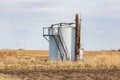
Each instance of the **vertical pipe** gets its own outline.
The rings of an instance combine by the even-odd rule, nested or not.
[[[78,61],[79,59],[79,55],[80,43],[80,35],[81,31],[80,33],[81,29],[80,16],[79,14],[76,14],[76,20],[75,18],[76,22],[75,35],[75,61]]]

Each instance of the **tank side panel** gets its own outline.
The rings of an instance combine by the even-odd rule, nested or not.
[[[76,29],[72,28],[71,39],[71,60],[74,61],[75,53],[75,30]]]
[[[51,35],[49,38],[49,58],[50,60],[54,60],[58,59],[58,51],[56,43],[53,37]],[[50,34],[52,30],[51,28],[50,32]]]
[[[72,37],[71,38],[72,28],[68,27],[64,27],[60,30],[62,31],[63,38],[66,44],[66,46],[69,52],[69,58],[71,61],[71,48],[72,50],[71,46],[72,44],[71,43],[72,39],[71,41]]]
[[[62,27],[61,30],[62,35],[67,48],[69,52],[69,58],[72,62],[74,60],[75,50],[75,29],[67,26],[68,27]],[[49,45],[49,59],[52,60],[60,59],[60,57],[57,47],[56,43],[53,37],[51,36],[48,38],[50,39],[49,42],[50,40]],[[52,31],[51,29],[50,33]],[[55,34],[54,33],[54,35],[55,35]]]

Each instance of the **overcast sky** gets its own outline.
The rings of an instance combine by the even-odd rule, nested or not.
[[[44,38],[42,32],[42,28],[50,26],[52,24],[62,22],[74,22],[76,12],[77,13],[81,13],[82,19],[82,47],[87,50],[95,50],[112,49],[116,49],[120,48],[120,36],[119,38],[120,32],[120,0],[0,0],[0,49],[16,49],[20,48],[29,49],[48,49],[48,43]]]

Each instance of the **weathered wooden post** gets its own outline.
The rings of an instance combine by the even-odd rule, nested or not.
[[[76,24],[75,31],[75,61],[78,61],[79,60],[79,56],[80,52],[79,53],[80,45],[80,38],[81,28],[81,24],[80,19],[81,21],[80,16],[79,14],[76,14],[76,20],[75,18],[76,23],[74,24]]]

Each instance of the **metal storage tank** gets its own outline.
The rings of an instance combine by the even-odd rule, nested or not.
[[[58,23],[60,24],[55,24],[50,27],[46,28],[47,30],[47,34],[44,34],[44,36],[49,36],[49,58],[51,60],[69,60],[67,59],[71,60],[74,60],[75,50],[75,27],[70,25],[72,24],[70,23]]]
[[[75,21],[76,19],[76,22],[74,23],[60,23],[51,25],[51,27],[43,28],[43,35],[49,42],[49,60],[68,60],[72,61],[75,60],[75,61],[79,60],[80,56],[79,58],[80,50],[79,52],[80,46],[80,36],[81,30],[80,17],[77,13]],[[45,35],[45,30],[47,30],[47,32]],[[72,24],[75,24],[73,27]],[[47,35],[48,37],[48,38],[46,37]]]

